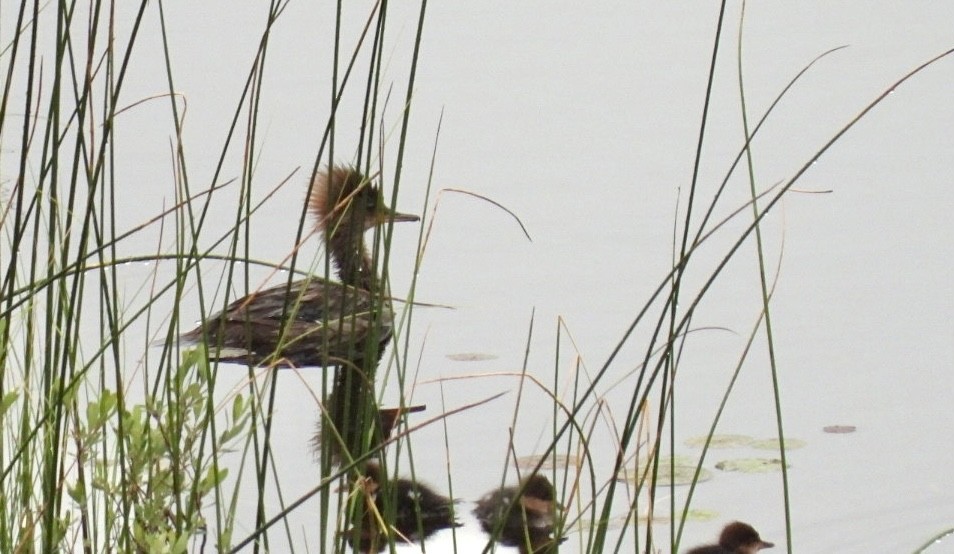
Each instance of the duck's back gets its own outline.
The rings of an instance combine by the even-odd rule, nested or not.
[[[255,292],[232,303],[224,311],[207,319],[204,324],[182,336],[185,343],[198,343],[207,338],[211,357],[223,362],[302,367],[349,365],[360,366],[372,339],[378,343],[374,349],[379,357],[392,335],[393,315],[390,302],[361,289],[316,278],[311,278]]]

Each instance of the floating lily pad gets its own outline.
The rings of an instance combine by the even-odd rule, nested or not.
[[[843,434],[852,433],[857,430],[856,426],[850,425],[830,425],[823,428],[824,433],[839,434]]]
[[[712,521],[719,517],[719,513],[714,511],[693,509],[687,513],[685,519],[688,521],[703,522]],[[606,521],[606,526],[608,530],[614,530],[622,528],[625,525],[632,525],[633,520],[624,515],[619,516],[615,516]],[[577,531],[587,532],[595,526],[595,521],[584,519],[578,523]],[[653,514],[652,523],[668,523],[670,520],[668,513],[657,512]],[[645,522],[649,519],[646,514],[642,514],[638,518],[640,522]],[[677,514],[678,518],[682,514]]]
[[[755,449],[779,451],[780,446],[780,441],[777,439],[763,439],[753,441],[750,446]],[[784,439],[786,451],[803,448],[807,444],[806,441],[788,437]]]
[[[627,519],[624,515],[612,517],[605,521],[605,526],[607,530],[617,530],[622,528],[627,525],[632,525],[632,518]],[[598,520],[581,519],[576,527],[576,531],[579,532],[587,533],[598,525]]]
[[[712,510],[690,509],[685,516],[686,521],[703,522],[712,521],[719,517],[719,513]],[[662,514],[656,513],[653,518],[653,523],[668,523],[670,519],[668,514]],[[639,519],[642,521],[646,520],[645,515]],[[677,518],[681,517],[681,513],[676,513]]]
[[[695,476],[696,466],[677,466],[671,467],[667,465],[660,467],[657,476],[657,485],[688,485],[692,483],[694,479],[698,483],[709,481],[712,477],[712,472],[704,468],[701,468],[698,477]]]
[[[541,469],[564,469],[570,467],[580,467],[580,460],[574,457],[560,454],[554,455],[550,455],[543,459],[542,456],[536,455],[525,456],[517,459],[517,466],[523,469],[535,469],[539,463]],[[541,458],[543,461],[541,465]]]
[[[782,467],[782,463],[780,459],[768,458],[739,458],[737,459],[726,460],[716,463],[715,467],[720,470],[730,472],[755,473],[764,473],[780,471]]]
[[[447,358],[454,361],[467,362],[484,361],[496,359],[496,355],[484,353],[464,352],[466,353],[455,353],[446,355]]]
[[[687,513],[685,519],[691,521],[703,522],[712,521],[719,517],[719,512],[713,510],[695,509],[690,509]]]
[[[709,449],[724,449],[745,447],[751,444],[754,440],[753,438],[745,435],[729,434],[714,434],[709,444]],[[686,440],[684,445],[695,448],[702,448],[705,444],[708,437],[706,434],[702,436],[692,437]]]
[[[625,516],[619,516],[617,517],[613,517],[605,521],[605,525],[608,530],[616,530],[622,528],[626,520]],[[597,520],[582,519],[577,523],[575,531],[585,533],[597,526]]]
[[[704,468],[701,469],[697,479],[695,478],[696,464],[691,458],[678,455],[672,458],[666,456],[660,457],[656,481],[656,486],[667,486],[671,484],[678,486],[691,484],[694,479],[700,483],[712,479],[712,472]],[[616,479],[622,482],[638,485],[647,483],[652,477],[651,473],[646,473],[645,482],[640,483],[646,468],[646,462],[641,460],[638,473],[630,469],[625,476],[621,475]]]
[[[659,466],[666,466],[673,465],[676,466],[695,466],[697,463],[697,458],[681,454],[677,454],[672,456],[662,455],[659,458]],[[644,467],[649,463],[644,459],[640,459],[640,467]]]

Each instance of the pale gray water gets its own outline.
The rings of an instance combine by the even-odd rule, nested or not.
[[[533,237],[530,243],[505,213],[463,196],[444,194],[418,280],[418,300],[454,306],[456,310],[418,309],[410,333],[410,359],[421,361],[413,402],[428,404],[427,417],[441,412],[440,378],[520,369],[531,315],[536,310],[529,372],[551,384],[557,319],[562,317],[591,373],[597,370],[670,266],[674,211],[686,203],[717,9],[697,2],[635,7],[630,3],[429,3],[398,208],[424,214],[424,190],[438,118],[444,112],[434,175],[435,188],[460,187],[493,198],[518,214]],[[790,194],[764,222],[769,265],[774,269],[785,237],[781,273],[772,306],[786,433],[808,444],[790,453],[794,545],[798,552],[907,552],[954,523],[952,404],[954,342],[951,237],[954,60],[946,59],[901,87],[824,155],[794,188],[831,194]],[[743,56],[748,106],[754,121],[800,68],[833,46],[851,45],[818,63],[784,99],[753,145],[756,178],[763,189],[790,177],[845,123],[905,72],[954,45],[954,8],[938,3],[799,2],[788,5],[754,3],[748,6]],[[286,214],[300,201],[329,109],[332,8],[291,3],[271,36],[255,178],[258,197],[301,168],[257,216],[253,256],[279,262],[291,249],[296,222]],[[219,3],[165,5],[176,88],[188,98],[185,143],[193,187],[207,186],[264,23],[265,6]],[[760,308],[755,249],[749,242],[700,306],[693,327],[728,327],[695,333],[682,358],[676,417],[677,453],[691,454],[680,440],[704,433]],[[445,382],[447,409],[510,390],[502,399],[447,420],[454,495],[472,501],[497,484],[504,465],[517,381],[511,376]],[[167,100],[156,100],[123,114],[117,128],[119,174],[137,200],[123,205],[119,228],[133,227],[173,202]],[[785,550],[779,475],[717,474],[696,492],[693,507],[718,512],[714,521],[688,524],[683,546],[709,541],[727,519],[747,520]],[[697,194],[711,196],[742,143],[735,50],[739,5],[729,5]],[[286,500],[310,489],[319,476],[305,443],[318,412],[313,396],[288,372],[279,382],[282,401],[275,424],[278,471]],[[724,416],[720,431],[770,438],[776,429],[765,343],[760,340]],[[166,91],[156,7],[150,6],[121,104]],[[394,85],[384,126],[397,128],[417,12],[392,5],[386,85]],[[517,455],[533,454],[549,431],[550,404],[540,390],[527,391],[516,432]],[[443,429],[436,424],[413,435],[417,473],[440,489],[446,489]],[[616,390],[605,389],[640,361],[649,329],[642,325],[601,387],[617,420],[624,417],[632,376]],[[747,210],[700,251],[686,287],[696,289],[751,218]],[[359,71],[340,111],[336,159],[347,162],[353,153],[364,78]],[[392,256],[392,289],[400,296],[410,281],[418,229],[398,226]],[[717,212],[720,219],[748,199],[747,181],[737,174]],[[290,516],[298,549],[317,518],[317,502]],[[343,30],[344,44],[353,45],[370,8],[350,5]],[[606,478],[614,452],[605,425],[598,426],[597,475]],[[458,363],[445,356],[463,352],[493,353],[494,360]],[[726,457],[774,454],[743,450],[710,452],[707,467]],[[241,148],[234,146],[223,176],[239,176]],[[822,428],[835,423],[858,426],[854,434],[824,434]],[[564,336],[560,374],[565,379],[574,365]],[[396,156],[397,136],[384,144],[388,161]],[[224,215],[237,186],[219,197]],[[303,380],[317,390],[321,379],[306,371]],[[255,520],[251,504],[238,536]],[[142,250],[154,249],[155,239],[144,234]]]

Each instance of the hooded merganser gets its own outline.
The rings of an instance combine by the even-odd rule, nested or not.
[[[500,488],[486,494],[479,500],[473,512],[481,524],[483,530],[505,546],[517,546],[522,554],[551,552],[563,540],[551,537],[555,524],[556,510],[560,508],[556,500],[555,490],[547,478],[537,473],[522,480],[518,486]]]
[[[439,530],[460,526],[454,516],[454,501],[438,493],[424,484],[406,478],[386,479],[377,464],[369,463],[365,470],[363,489],[367,499],[373,502],[373,508],[369,505],[361,521],[361,529],[352,529],[348,542],[363,552],[381,552],[391,541],[422,542]],[[379,520],[387,526],[387,530],[379,528]]]
[[[726,525],[722,531],[717,544],[701,546],[690,550],[685,554],[754,554],[762,549],[774,547],[774,543],[763,541],[757,531],[751,526],[745,523],[737,521]]]
[[[380,190],[355,168],[338,166],[317,175],[308,200],[309,209],[316,218],[341,283],[332,282],[316,276],[254,292],[231,303],[224,311],[208,318],[202,325],[180,337],[187,343],[206,342],[209,346],[209,357],[218,361],[280,367],[336,366],[349,365],[360,369],[368,351],[379,358],[391,336],[393,316],[388,296],[380,286],[364,241],[364,232],[390,221],[417,221],[419,216],[394,212],[385,205]],[[368,343],[374,338],[378,344]]]
[[[181,337],[186,342],[209,344],[209,359],[259,366],[336,368],[332,392],[327,401],[330,425],[334,425],[344,442],[338,441],[337,462],[342,449],[358,452],[362,438],[373,423],[364,415],[373,397],[374,373],[392,333],[393,319],[390,298],[375,271],[364,241],[364,232],[391,221],[418,221],[418,216],[394,212],[385,205],[380,190],[354,167],[335,166],[317,175],[307,199],[309,209],[323,234],[326,247],[341,282],[332,282],[316,276],[255,292],[230,304],[223,312],[208,319],[200,326]]]

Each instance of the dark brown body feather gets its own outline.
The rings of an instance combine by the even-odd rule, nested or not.
[[[393,315],[390,302],[368,291],[316,278],[311,278],[255,292],[230,304],[226,309],[206,320],[204,324],[182,336],[185,342],[197,344],[204,340],[208,346],[210,359],[256,366],[299,367],[361,366],[368,354],[377,360],[391,337]]]

